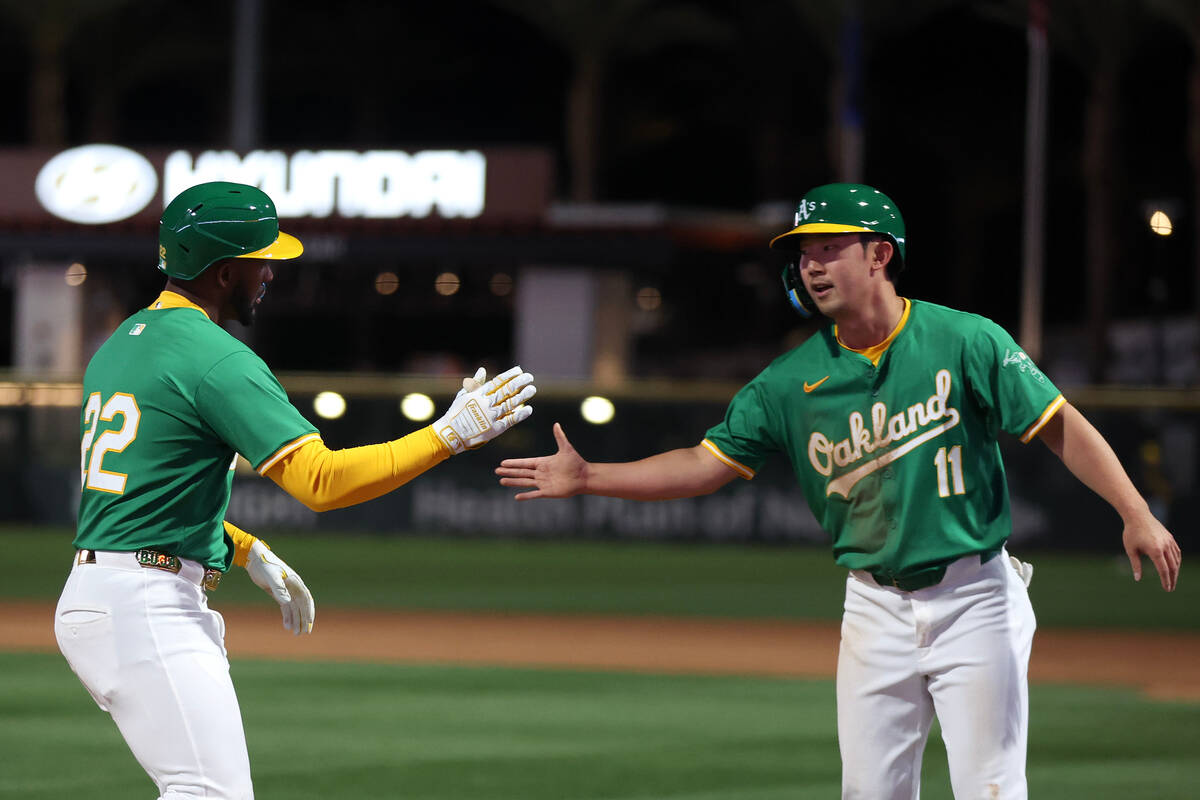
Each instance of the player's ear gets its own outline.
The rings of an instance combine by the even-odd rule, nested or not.
[[[227,288],[233,283],[234,275],[234,265],[232,259],[223,259],[209,268],[215,272],[214,277],[218,286],[222,288]]]
[[[875,242],[873,265],[878,269],[885,269],[895,254],[895,248],[891,241],[887,239],[881,238]]]

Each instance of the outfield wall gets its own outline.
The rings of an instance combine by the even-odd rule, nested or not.
[[[290,498],[273,484],[246,469],[238,470],[229,519],[251,528],[278,527],[505,537],[574,537],[813,543],[827,542],[796,488],[789,463],[782,459],[770,461],[753,481],[738,480],[708,497],[652,503],[637,503],[591,497],[517,504],[491,473],[502,458],[553,453],[552,422],[561,422],[578,451],[593,461],[617,461],[643,457],[661,450],[698,444],[708,427],[720,421],[736,386],[648,382],[609,392],[617,412],[608,425],[592,425],[580,419],[579,401],[598,390],[586,384],[548,383],[541,389],[530,420],[478,451],[455,457],[391,495],[351,509],[315,514]],[[1108,438],[1158,515],[1172,528],[1185,547],[1200,518],[1196,457],[1200,423],[1200,404],[1189,393],[1082,389],[1066,392]],[[71,524],[79,485],[78,383],[0,383],[0,521]],[[1057,548],[1110,550],[1120,536],[1119,519],[1103,502],[1072,478],[1045,447],[1004,437],[1001,444],[1006,460],[1014,524],[1013,543]],[[401,416],[397,399],[413,390],[430,394],[438,408],[444,408],[454,388],[448,379],[355,376],[283,375],[283,381],[297,407],[318,426],[330,447],[348,447],[400,436],[421,426]],[[313,412],[313,396],[323,390],[338,390],[347,398],[347,412],[338,420],[322,420]]]

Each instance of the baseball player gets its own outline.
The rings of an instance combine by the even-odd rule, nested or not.
[[[858,184],[830,184],[813,189],[799,202],[794,227],[770,243],[799,257],[783,271],[786,294],[802,315],[819,311],[831,320],[802,345],[777,359],[735,395],[722,422],[712,427],[699,445],[625,463],[589,463],[579,456],[556,423],[556,455],[503,461],[497,471],[502,485],[527,489],[516,499],[594,494],[650,501],[711,493],[737,477],[752,479],[770,452],[787,456],[814,516],[831,535],[835,561],[848,570],[837,677],[838,724],[844,798],[911,800],[918,797],[922,753],[934,714],[941,722],[955,798],[1026,798],[1027,670],[1035,621],[1026,588],[1033,568],[1006,554],[1012,519],[997,437],[1002,430],[1027,442],[1040,437],[1077,477],[1113,505],[1124,521],[1124,546],[1139,581],[1142,555],[1150,557],[1166,591],[1174,590],[1182,556],[1173,536],[1153,517],[1106,442],[999,326],[985,318],[897,295],[894,277],[905,266],[905,227],[897,206],[880,191]]]
[[[360,503],[389,492],[450,456],[483,444],[529,416],[534,378],[517,366],[489,381],[479,369],[435,424],[393,441],[343,450],[328,450],[316,429],[293,407],[266,363],[220,326],[232,319],[250,325],[273,277],[273,263],[301,255],[302,243],[279,229],[275,206],[266,194],[252,186],[214,181],[189,188],[168,203],[160,221],[158,266],[168,280],[157,300],[122,323],[93,357],[84,376],[81,422],[81,488],[75,558],[55,614],[55,634],[63,655],[99,706],[110,713],[135,756],[157,786],[161,800],[202,797],[245,800],[253,796],[246,742],[223,641],[224,622],[205,600],[233,563],[280,602],[285,627],[298,634],[312,631],[314,604],[301,578],[261,541],[224,521],[237,453],[309,508],[324,510]]]

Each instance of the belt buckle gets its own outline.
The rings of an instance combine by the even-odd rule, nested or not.
[[[141,567],[158,569],[178,574],[182,567],[181,561],[178,557],[152,549],[139,549],[136,553],[136,559]]]
[[[203,584],[203,588],[207,591],[213,591],[217,589],[224,574],[215,569],[206,568],[204,573]]]

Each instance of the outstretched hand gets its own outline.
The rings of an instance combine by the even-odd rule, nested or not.
[[[518,500],[528,500],[538,498],[561,498],[570,497],[582,492],[586,484],[588,463],[581,457],[568,440],[560,424],[556,422],[553,426],[553,432],[559,449],[555,455],[529,458],[504,459],[495,471],[500,478],[500,484],[507,487],[530,488],[534,490],[518,493],[514,498]]]
[[[1148,512],[1136,521],[1126,524],[1123,535],[1123,543],[1133,571],[1134,580],[1140,581],[1142,576],[1141,555],[1147,556],[1155,566],[1165,591],[1174,591],[1181,565],[1181,551],[1175,539],[1157,519]]]

